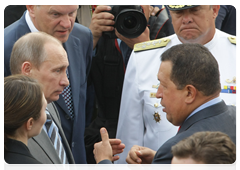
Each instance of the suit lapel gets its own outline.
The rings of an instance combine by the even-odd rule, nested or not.
[[[67,53],[69,62],[68,72],[69,74],[70,82],[72,93],[73,105],[74,109],[75,119],[77,119],[78,113],[79,98],[80,86],[80,79],[78,76],[80,75],[80,71],[79,67],[81,67],[81,61],[80,63],[81,56],[79,56],[79,50],[80,44],[79,40],[70,34],[68,41],[65,43],[63,45]],[[60,95],[60,97],[58,101],[56,102],[70,117],[70,114],[68,110],[62,95]]]
[[[214,105],[208,107],[196,113],[184,122],[181,127],[179,131],[177,132],[180,133],[186,130],[194,124],[199,121],[203,119],[205,119],[209,117],[215,116],[224,112],[228,109],[224,101],[222,101]]]
[[[54,103],[49,103],[47,107],[52,118],[58,128],[59,132],[60,135],[62,139],[62,143],[63,145],[68,158],[69,163],[74,163],[74,159],[72,153],[71,155],[71,150],[66,138],[63,130],[61,124],[60,118],[58,114],[57,113],[57,109],[55,105],[54,107]]]
[[[47,109],[48,107],[49,113],[50,113],[53,120],[58,128],[60,136],[61,136],[63,144],[64,144],[64,147],[69,146],[66,137],[65,139],[65,135],[61,125],[61,122],[57,115],[57,108],[55,108],[53,107],[53,103],[49,103],[51,104],[48,104]]]
[[[70,114],[67,107],[65,102],[62,96],[62,94],[60,94],[59,97],[59,99],[53,103],[60,105],[58,106],[63,109],[66,114],[70,116]]]
[[[34,137],[31,138],[39,145],[49,158],[54,164],[61,164],[61,162],[56,152],[56,151],[51,142],[45,131],[42,129],[41,133],[38,135]]]

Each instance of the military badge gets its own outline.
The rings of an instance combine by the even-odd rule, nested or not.
[[[154,103],[154,107],[156,108],[160,105],[158,103]]]
[[[152,88],[158,89],[158,88],[160,84],[159,82],[157,85],[152,85]]]
[[[156,122],[157,123],[158,122],[159,123],[161,119],[159,114],[156,110],[154,114],[153,113],[154,119]]]
[[[152,88],[158,89],[159,85],[160,84],[156,85],[152,85]]]
[[[232,80],[228,79],[224,80],[228,83],[231,83],[236,84],[236,77],[232,77],[234,78]]]
[[[234,36],[235,37],[230,36],[232,37],[228,37],[229,41],[233,44],[236,45],[236,37]]]
[[[156,93],[152,92],[150,94],[150,98],[156,98]]]
[[[236,86],[228,86],[224,85],[223,89],[221,89],[221,93],[229,93],[236,94]]]

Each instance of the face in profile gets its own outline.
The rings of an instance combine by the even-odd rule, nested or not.
[[[166,112],[166,114],[168,121],[177,126],[181,125],[181,124],[185,119],[185,115],[186,113],[184,112],[185,108],[184,99],[184,90],[178,90],[176,85],[172,82],[170,78],[172,67],[172,63],[169,61],[165,61],[161,63],[158,74],[158,79],[160,82],[156,96],[157,98],[161,98],[161,104],[164,108],[163,107],[163,112]]]

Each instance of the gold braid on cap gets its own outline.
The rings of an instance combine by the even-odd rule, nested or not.
[[[174,8],[182,8],[186,6],[193,6],[191,5],[169,5],[169,7]]]

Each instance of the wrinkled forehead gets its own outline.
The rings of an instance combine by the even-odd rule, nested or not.
[[[75,11],[77,10],[79,6],[77,5],[43,5],[39,7],[42,8],[48,12],[53,12],[51,11],[58,12],[64,14],[70,13]]]
[[[55,60],[64,60],[62,61],[68,60],[67,54],[65,50],[62,45],[63,44],[57,43],[54,41],[50,41],[48,42],[44,45],[45,54],[46,56],[46,60],[50,60],[48,59]]]

